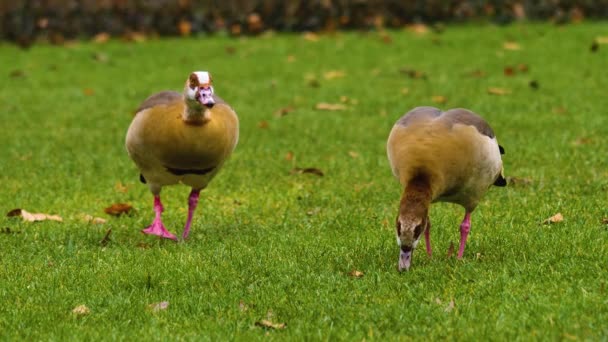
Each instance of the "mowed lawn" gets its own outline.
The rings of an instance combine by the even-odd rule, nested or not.
[[[608,45],[600,44],[595,52],[590,48],[595,38],[608,36],[607,23],[589,23],[576,25],[448,26],[444,31],[422,34],[409,30],[312,36],[275,34],[252,38],[207,37],[187,39],[163,39],[134,44],[116,40],[101,44],[82,42],[60,47],[39,44],[25,51],[3,42],[0,49],[0,340],[241,340],[258,339],[337,340],[408,339],[427,340],[602,340],[608,337]],[[505,188],[492,187],[473,215],[471,232],[463,261],[449,255],[450,244],[458,244],[462,207],[436,203],[431,209],[433,257],[417,249],[410,272],[398,273],[394,226],[401,190],[389,168],[384,145],[394,122],[411,108],[423,105],[468,108],[487,118],[505,149],[505,173],[512,182]],[[152,197],[125,151],[123,140],[134,110],[149,94],[166,89],[181,90],[190,71],[210,70],[217,93],[233,106],[241,119],[240,142],[231,159],[202,195],[189,242],[176,244],[139,233],[153,218]],[[172,232],[181,233],[186,218],[188,187],[178,186],[163,189],[164,221]],[[63,222],[26,222],[5,215],[14,208],[62,216]],[[103,209],[120,202],[134,206],[132,215],[111,218]],[[263,328],[255,324],[264,320],[286,326],[282,329]],[[325,174],[293,173],[293,168],[316,168]],[[343,105],[335,111],[314,109],[320,103]],[[541,222],[560,212],[564,221],[548,225]],[[86,223],[85,215],[104,218],[105,224]],[[90,310],[85,316],[71,312],[81,304]],[[159,302],[168,302],[167,309],[152,309]],[[110,241],[99,243],[110,228]]]

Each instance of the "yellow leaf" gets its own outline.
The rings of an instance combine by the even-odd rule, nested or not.
[[[263,320],[258,321],[254,324],[257,326],[268,329],[277,329],[275,330],[283,329],[287,326],[286,325],[285,323],[275,323],[269,320],[265,319]]]
[[[487,89],[488,94],[501,96],[510,94],[511,92],[509,89],[493,87],[491,87]]]
[[[431,100],[436,103],[441,104],[443,104],[447,102],[447,98],[444,96],[438,95],[434,95],[436,96],[432,96]]]
[[[348,109],[346,108],[348,107],[343,104],[337,103],[336,104],[328,103],[317,103],[314,108],[317,110],[336,111],[340,111]]]
[[[364,273],[358,270],[353,269],[350,273],[349,271],[349,276],[356,278],[359,278],[364,276]]]
[[[520,45],[517,43],[512,41],[508,41],[503,43],[503,48],[506,50],[516,51],[522,49]]]
[[[339,78],[342,78],[346,76],[346,74],[344,71],[338,70],[333,70],[324,73],[324,78],[327,80],[331,80]]]

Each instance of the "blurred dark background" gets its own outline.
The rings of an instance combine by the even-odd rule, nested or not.
[[[507,24],[519,20],[542,20],[561,24],[589,19],[604,19],[608,17],[608,0],[383,0],[78,0],[0,0],[0,39],[11,41],[26,47],[38,41],[47,41],[57,45],[72,39],[92,39],[101,40],[113,37],[135,40],[150,36],[186,36],[190,35],[224,33],[235,36],[244,35],[256,35],[269,30],[290,32],[307,31],[329,32],[340,29],[353,29],[364,30],[382,28],[395,28],[416,23],[432,24],[473,21],[490,21],[499,24]]]

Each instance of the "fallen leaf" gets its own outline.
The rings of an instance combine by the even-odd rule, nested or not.
[[[401,92],[402,95],[408,95],[410,91],[409,88],[402,88],[400,92]]]
[[[339,103],[317,103],[314,108],[314,109],[318,110],[335,111],[339,111],[346,110],[348,107],[343,104]]]
[[[92,37],[92,42],[100,44],[101,43],[105,43],[109,41],[111,37],[109,33],[105,32],[101,32]]]
[[[503,48],[506,50],[516,51],[522,49],[520,45],[517,43],[512,41],[508,41],[503,43]]]
[[[547,219],[542,222],[544,224],[549,224],[562,222],[564,219],[562,214],[560,213],[558,213]]]
[[[349,156],[351,156],[353,158],[357,158],[359,157],[359,153],[358,153],[354,151],[350,151],[348,152]]]
[[[17,69],[15,70],[14,70],[9,73],[9,77],[14,78],[21,78],[26,76],[26,74],[23,70]]]
[[[386,44],[392,44],[393,40],[390,34],[389,35],[386,31],[383,31],[379,32],[379,37],[382,42]]]
[[[511,92],[509,89],[493,87],[491,87],[487,89],[488,94],[501,96],[510,94]]]
[[[303,39],[310,42],[316,42],[319,40],[319,36],[315,33],[311,32],[304,32],[302,35]]]
[[[83,305],[78,305],[80,306],[76,306],[72,311],[72,313],[77,315],[78,316],[82,316],[90,314],[90,310],[87,306]]]
[[[268,128],[269,126],[268,122],[265,120],[263,120],[259,122],[258,125],[259,128],[264,129]]]
[[[450,246],[449,246],[447,254],[447,258],[449,258],[453,257],[454,253],[454,248],[455,250],[454,243],[452,242],[450,242]]]
[[[436,96],[432,96],[431,100],[436,103],[441,104],[443,104],[447,102],[447,98],[445,96],[439,95],[434,95]]]
[[[504,68],[503,72],[505,76],[513,76],[515,73],[515,69],[513,67],[509,66],[508,66]]]
[[[481,78],[486,76],[486,73],[484,71],[477,69],[472,71],[468,74],[468,75],[472,77]]]
[[[23,209],[18,208],[10,211],[7,214],[8,217],[21,217],[25,221],[32,222],[49,220],[54,221],[61,222],[64,220],[60,216],[56,215],[50,215],[42,213],[30,213]]]
[[[290,151],[288,151],[285,156],[285,160],[290,161],[292,161],[294,158],[294,153]]]
[[[89,215],[87,214],[83,216],[83,220],[88,223],[97,224],[103,224],[107,222],[107,220],[102,218],[97,217],[93,217],[92,215]]]
[[[401,68],[399,71],[403,74],[407,75],[408,76],[413,79],[426,79],[427,77],[426,73],[423,72],[418,70],[407,68]]]
[[[342,78],[346,76],[346,74],[344,71],[338,70],[333,70],[324,73],[324,78],[327,80],[331,80],[339,78]]]
[[[83,94],[87,96],[91,96],[95,94],[95,93],[94,89],[90,88],[86,88],[84,89],[83,90]]]
[[[286,116],[288,114],[293,111],[294,111],[295,108],[291,106],[287,106],[289,107],[284,107],[276,111],[275,112],[275,116],[280,117]]]
[[[236,52],[236,48],[233,46],[226,46],[224,50],[225,50],[226,53],[230,55],[234,55]]]
[[[608,224],[608,218],[603,218],[601,221],[602,224]],[[5,229],[9,229],[8,227]]]
[[[304,174],[308,173],[309,174],[313,174],[319,176],[324,176],[324,174],[320,169],[316,168],[296,168],[298,167],[294,168],[290,171],[290,174]]]
[[[450,300],[449,304],[448,304],[444,310],[446,312],[450,312],[454,309],[455,305],[454,300]]]
[[[293,55],[288,55],[287,57],[287,61],[288,63],[292,63],[296,61],[296,57]]]
[[[116,203],[111,205],[111,206],[104,209],[104,212],[112,216],[119,216],[123,214],[127,214],[131,212],[132,210],[133,209],[131,205],[124,203]]]
[[[579,137],[581,138],[577,138],[574,142],[573,140],[573,145],[577,146],[591,144],[593,141],[594,140],[588,137]]]
[[[163,301],[161,302],[155,303],[148,305],[148,309],[149,309],[153,312],[157,312],[168,309],[169,305],[169,302],[165,301]]]
[[[423,35],[429,32],[429,29],[427,25],[420,23],[417,23],[406,26],[406,28],[407,30],[414,33],[418,35]]]
[[[318,207],[315,208],[306,212],[307,215],[309,216],[313,216],[319,213],[321,209]]]
[[[442,303],[441,299],[437,297],[435,299],[435,303],[439,305],[443,304]]]
[[[112,232],[112,228],[108,229],[103,238],[100,242],[101,246],[106,246],[110,241],[110,236]]]
[[[347,274],[350,276],[356,278],[360,278],[364,276],[364,273],[358,270],[353,269],[352,271]]]
[[[272,321],[264,319],[265,320],[262,320],[255,322],[255,325],[266,329],[274,329],[278,330],[286,328],[286,324],[284,323],[273,323]]]
[[[533,89],[535,90],[539,89],[540,85],[539,85],[538,81],[534,80],[532,80],[529,82],[529,86]]]
[[[524,178],[516,177],[507,177],[507,181],[508,185],[513,186],[526,186],[532,183],[532,179],[523,177]]]
[[[518,63],[517,69],[519,72],[526,73],[529,71],[529,68],[527,64],[520,63],[519,65]]]

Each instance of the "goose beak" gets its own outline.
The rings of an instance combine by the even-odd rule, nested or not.
[[[213,97],[213,88],[210,86],[206,87],[201,87],[198,94],[198,99],[200,103],[208,108],[212,108],[215,104],[215,101]]]

